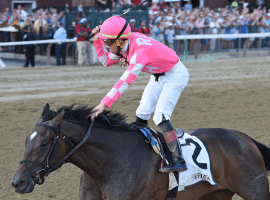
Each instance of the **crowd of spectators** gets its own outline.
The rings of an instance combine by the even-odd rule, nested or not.
[[[184,52],[184,41],[177,41],[177,44],[173,39],[175,35],[202,34],[211,34],[262,33],[269,32],[270,24],[270,9],[268,10],[263,5],[252,8],[243,0],[233,0],[231,4],[223,8],[211,9],[207,7],[198,8],[193,6],[190,1],[186,1],[168,2],[156,0],[152,0],[152,3],[148,3],[138,7],[137,11],[148,8],[150,22],[147,25],[146,20],[141,20],[138,27],[135,26],[137,20],[133,19],[129,21],[133,32],[139,32],[144,34],[166,44],[171,48],[180,52]],[[20,4],[16,9],[10,12],[9,8],[5,8],[4,12],[0,14],[0,26],[7,25],[12,25],[21,31],[12,34],[13,41],[18,41],[23,40],[25,33],[29,32],[34,32],[38,39],[47,39],[52,38],[57,28],[57,23],[60,22],[65,26],[65,17],[64,10],[68,13],[70,8],[66,5],[64,9],[58,10],[55,8],[41,8],[33,10],[32,13],[26,13]],[[141,3],[141,0],[97,0],[94,6],[92,7],[102,12],[123,11]],[[204,51],[210,50],[214,51],[217,47],[216,39],[205,39],[201,40],[188,40],[188,50],[193,51],[197,48]],[[83,23],[78,22],[87,17],[83,16],[83,12],[92,12],[92,10],[80,4],[75,8],[80,14],[75,18],[76,26],[76,33],[80,38],[77,45],[80,49],[88,49],[79,44],[86,37],[78,34],[83,29]],[[268,47],[270,39],[267,37],[260,39],[255,38],[247,39],[241,39],[241,47]],[[234,49],[238,47],[239,39],[233,38],[231,39],[221,39],[220,49]],[[44,54],[46,49],[45,45],[39,45],[38,53]],[[89,63],[86,60],[82,63]],[[88,34],[87,31],[83,34]]]
[[[29,31],[35,33],[37,40],[48,39],[52,39],[54,32],[58,29],[57,25],[58,21],[65,25],[65,18],[64,11],[59,11],[55,8],[49,8],[43,9],[45,8],[34,9],[31,13],[27,13],[21,5],[18,5],[17,9],[13,9],[12,14],[7,6],[4,12],[0,14],[0,27],[11,26],[15,27],[17,30],[17,32],[13,32],[11,36],[7,32],[0,35],[7,41],[20,41],[28,39],[26,36]],[[46,49],[46,45],[39,45],[38,52],[42,55],[44,54]],[[21,53],[22,51],[21,47],[15,48],[14,51]]]
[[[165,44],[178,51],[183,52],[184,48],[184,41],[178,41],[177,46],[173,46],[172,39],[173,35],[206,34],[227,34],[262,33],[269,32],[270,20],[269,18],[270,14],[270,9],[268,10],[264,6],[251,7],[243,0],[234,0],[231,5],[228,5],[223,8],[211,9],[207,7],[198,8],[194,8],[190,1],[189,1],[183,5],[181,2],[165,3],[166,2],[153,4],[149,10],[150,18],[149,28],[150,28],[152,37],[158,40],[162,39]],[[200,50],[207,51],[205,50],[210,50],[214,51],[217,47],[216,39],[205,39],[201,40],[189,40],[188,45],[190,51],[194,51],[194,48],[198,48],[198,44],[200,43]],[[243,38],[241,41],[241,48],[244,44],[247,47],[268,47],[269,43],[269,38],[255,39],[254,38],[248,39]],[[222,40],[221,49],[233,49],[238,47],[239,41],[235,38],[227,39]]]
[[[59,11],[55,8],[45,8],[34,9],[31,13],[27,13],[21,5],[18,5],[17,9],[13,9],[12,14],[7,6],[4,12],[0,14],[0,27],[14,27],[18,31],[5,32],[1,32],[1,41],[28,41],[50,39],[59,39],[59,31],[64,32],[65,19],[64,10]],[[25,53],[26,59],[26,64],[22,67],[28,67],[30,62],[32,67],[36,66],[35,65],[35,57],[36,53],[45,56],[48,44],[40,44],[38,45],[30,45],[7,47],[3,47],[4,51],[13,51],[16,53]],[[57,65],[60,65],[60,58],[62,58],[62,65],[65,65],[65,44],[61,45],[56,44],[52,51],[57,58]],[[65,35],[65,39],[67,38]]]
[[[135,27],[136,22],[135,19],[130,20],[130,24],[133,32],[137,31],[145,34],[150,37],[154,38],[159,41],[180,52],[184,52],[184,41],[177,41],[177,44],[173,39],[175,35],[204,34],[227,34],[262,33],[269,32],[270,20],[269,21],[270,9],[268,10],[259,2],[257,7],[252,7],[243,0],[233,0],[231,4],[222,8],[212,9],[205,7],[200,8],[194,7],[190,1],[166,2],[164,1],[152,0],[152,3],[138,7],[137,10],[143,10],[147,5],[148,7],[150,21],[147,25],[145,20],[140,21],[140,25]],[[119,8],[123,10],[130,8],[141,3],[141,0],[99,0],[97,8],[104,12],[115,11]],[[188,50],[193,51],[199,46],[200,50],[205,51],[209,50],[213,51],[218,48],[216,39],[204,39],[202,40],[188,40]],[[255,38],[247,39],[243,38],[241,41],[241,49],[245,44],[245,47],[268,47],[270,39],[268,38],[254,39]],[[221,40],[220,49],[234,49],[238,47],[240,41],[236,38],[225,39]],[[86,11],[82,4],[78,6],[78,11]]]

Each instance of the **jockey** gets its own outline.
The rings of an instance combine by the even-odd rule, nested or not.
[[[151,78],[144,91],[138,108],[136,112],[136,123],[142,125],[147,125],[152,113],[155,111],[153,119],[155,123],[160,127],[163,133],[169,149],[172,153],[173,161],[163,169],[166,171],[186,171],[187,167],[181,153],[181,148],[178,144],[175,130],[171,123],[170,118],[176,104],[183,90],[187,84],[189,77],[188,71],[179,59],[176,52],[163,44],[140,33],[131,33],[131,28],[127,21],[123,18],[119,16],[114,16],[107,19],[101,26],[97,26],[93,31],[95,35],[93,38],[94,45],[99,59],[103,65],[107,67],[118,62],[120,66],[128,66],[125,72],[120,79],[102,100],[100,104],[95,107],[91,116],[93,118],[98,116],[98,114],[102,113],[105,107],[110,108],[115,101],[116,101],[129,85],[135,81],[141,71],[152,74]]]

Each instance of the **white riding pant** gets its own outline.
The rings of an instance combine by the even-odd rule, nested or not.
[[[180,60],[172,69],[166,72],[164,76],[160,76],[157,83],[155,80],[155,76],[153,74],[150,79],[150,80],[145,89],[142,96],[139,107],[138,107],[136,112],[136,116],[144,120],[150,120],[151,114],[155,111],[153,119],[156,125],[160,124],[163,120],[162,116],[163,114],[166,120],[170,120],[173,111],[183,90],[187,84],[189,79],[189,74],[187,69]]]

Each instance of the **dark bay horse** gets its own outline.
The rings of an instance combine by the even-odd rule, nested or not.
[[[138,131],[131,131],[124,127],[115,127],[110,125],[100,116],[96,118],[89,137],[86,142],[70,155],[68,154],[85,136],[92,119],[87,117],[93,109],[81,106],[76,108],[72,106],[59,108],[57,112],[51,111],[48,104],[44,108],[38,123],[31,134],[26,139],[26,148],[24,157],[18,169],[11,182],[17,192],[22,194],[32,192],[35,184],[42,184],[46,175],[62,166],[63,162],[58,163],[63,157],[65,161],[75,165],[84,171],[81,178],[80,199],[99,200],[105,199],[114,200],[165,200],[167,195],[169,182],[168,175],[159,172],[161,158],[151,149],[150,145],[146,144],[144,136]],[[214,128],[216,129],[198,129],[189,133],[201,139],[207,147],[212,161],[212,173],[215,180],[219,185],[214,187],[208,183],[203,183],[178,192],[176,200],[193,200],[197,199],[204,200],[230,200],[235,193],[247,200],[270,200],[269,185],[267,177],[267,170],[270,170],[270,149],[264,145],[255,141],[243,133],[231,130]],[[118,120],[124,120],[123,115],[106,111],[104,115],[109,115]]]

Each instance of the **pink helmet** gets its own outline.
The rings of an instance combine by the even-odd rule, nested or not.
[[[102,25],[100,31],[97,35],[99,38],[104,39],[116,39],[124,27],[126,23],[126,20],[123,18],[119,16],[115,16],[108,18]],[[127,22],[127,26],[119,38],[120,39],[127,39],[131,37],[131,29],[129,24]]]

